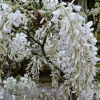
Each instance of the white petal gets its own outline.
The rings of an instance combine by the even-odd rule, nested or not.
[[[15,14],[14,12],[13,20],[15,20],[19,17],[21,16],[20,10],[16,10]]]
[[[19,27],[19,24],[18,23],[14,21],[13,24],[15,27]]]
[[[58,19],[56,16],[52,16],[54,17],[50,20],[53,21],[51,22],[58,23],[59,20]]]
[[[41,25],[45,19],[43,17],[40,22]]]
[[[5,24],[4,23],[3,30],[5,32],[7,32],[7,29]]]
[[[81,7],[82,6],[74,5],[73,6],[74,10],[78,12],[80,11]]]
[[[99,49],[93,45],[92,46],[92,51],[97,51]]]
[[[91,28],[90,31],[93,31],[94,29],[95,28]]]
[[[2,4],[2,8],[3,10],[7,10],[8,7],[10,7],[6,4]]]
[[[95,59],[90,59],[92,64],[95,65],[96,65],[96,61],[93,60]]]
[[[94,60],[97,61],[95,62],[100,61],[100,58],[96,57],[94,57]]]
[[[65,2],[61,2],[60,5],[65,6],[67,4]]]
[[[93,24],[93,23],[94,22],[90,21],[86,24],[87,26],[88,27],[90,28]]]
[[[97,42],[98,41],[94,38],[92,38],[91,41],[91,43],[95,45]]]
[[[87,43],[83,43],[83,46],[90,47],[91,45]]]
[[[10,13],[7,17],[8,19],[12,19],[14,17],[14,13]]]
[[[91,52],[95,55],[97,55],[97,51],[93,51]]]
[[[67,7],[71,12],[72,10],[72,4],[70,3],[68,3],[68,7]]]
[[[46,12],[43,10],[38,10],[39,14],[42,15]]]
[[[90,58],[94,56],[95,55],[91,52],[89,52],[88,55]]]
[[[62,28],[61,27],[59,34],[60,35],[61,35],[65,34],[65,30]]]
[[[26,3],[28,1],[26,0],[22,0],[23,3]]]
[[[79,76],[79,74],[76,74],[74,78],[75,81]]]
[[[59,17],[60,13],[60,10],[59,9],[55,11],[53,11],[53,15],[56,15],[54,16]]]

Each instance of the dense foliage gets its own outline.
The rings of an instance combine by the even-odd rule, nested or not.
[[[7,78],[3,81],[1,77],[0,83],[4,85],[0,87],[0,98],[3,98],[3,95],[7,94],[7,98],[10,100],[12,99],[23,100],[38,100],[44,96],[45,96],[45,100],[67,100],[72,98],[71,94],[75,93],[77,96],[77,100],[92,100],[96,92],[96,98],[99,98],[99,95],[95,89],[95,85],[93,84],[97,69],[96,66],[96,62],[100,59],[96,57],[97,51],[97,47],[95,46],[97,41],[92,32],[94,30],[91,27],[93,23],[92,21],[86,22],[85,18],[81,16],[80,12],[81,6],[73,4],[74,0],[70,3],[67,4],[64,2],[59,3],[58,0],[43,0],[40,2],[37,0],[16,0],[12,1],[4,0],[6,1],[1,0],[0,3],[1,8],[0,9],[0,57],[1,55],[0,62],[1,63],[0,70],[0,76],[5,75],[5,68],[10,66],[14,67],[20,64],[23,60],[27,60],[27,74],[23,77],[18,80],[12,77],[9,77],[9,71],[6,76]],[[43,70],[43,66],[49,67],[51,71],[52,81],[52,86],[56,91],[58,87],[58,82],[59,78],[63,78],[63,82],[60,87],[60,94],[58,94],[58,98],[55,98],[47,94],[44,90],[39,92],[36,86],[38,84],[36,83],[39,79],[40,70]],[[32,94],[29,98],[24,91],[28,91]],[[16,91],[21,91],[21,93]],[[62,73],[63,75],[59,74]]]

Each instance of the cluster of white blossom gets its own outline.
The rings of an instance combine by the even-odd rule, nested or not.
[[[20,79],[19,80],[15,80],[17,79],[12,77],[12,76],[3,81],[4,87],[3,89],[1,85],[0,88],[0,99],[6,99],[7,96],[8,98],[8,100],[28,100],[29,97],[29,99],[32,98],[36,99],[38,97],[35,97],[39,95],[38,92],[36,83],[33,81],[31,79],[28,75],[29,74],[25,74],[24,77],[20,77]]]
[[[28,47],[30,46],[30,42],[28,42],[26,38],[28,36],[24,34],[26,33],[18,33],[17,32],[16,37],[13,38],[11,44],[9,44],[10,52],[10,54],[8,54],[10,59],[13,60],[13,59],[18,62],[22,60],[23,60],[23,58],[28,56],[29,54],[30,56],[30,49]]]
[[[10,91],[11,90],[13,90],[16,84],[16,79],[12,78],[14,77],[8,77],[10,78],[6,78],[8,79],[3,81],[4,87],[6,89]]]
[[[46,89],[39,89],[38,85],[30,78],[28,74],[25,74],[24,77],[20,77],[17,81],[17,79],[13,77],[12,76],[3,81],[4,88],[3,86],[3,89],[1,85],[0,88],[0,99],[9,100],[42,100],[40,99],[49,100],[55,100],[54,97],[50,96],[50,95],[49,93],[44,90]]]
[[[10,5],[10,3],[6,4],[6,2],[1,1],[0,6],[1,4],[0,13],[0,51],[1,61],[5,60],[4,61],[2,66],[6,64],[5,58],[7,57],[11,60],[18,62],[22,61],[24,58],[29,56],[30,55],[29,63],[27,69],[32,71],[30,71],[34,79],[38,78],[39,74],[39,72],[44,64],[48,65],[48,68],[49,66],[51,70],[52,82],[52,86],[56,88],[58,87],[58,76],[60,76],[59,70],[60,71],[64,74],[63,75],[64,83],[62,84],[60,88],[61,92],[59,95],[58,100],[68,100],[72,93],[76,93],[77,95],[77,100],[91,100],[91,98],[93,98],[94,91],[93,90],[93,83],[97,68],[96,67],[96,62],[100,59],[96,57],[97,52],[97,48],[95,46],[97,41],[92,32],[94,28],[91,28],[92,24],[93,24],[92,21],[85,23],[85,18],[84,18],[79,14],[81,7],[81,6],[73,4],[74,0],[70,3],[66,4],[65,2],[58,3],[58,0],[43,0],[43,5],[39,9],[37,0],[33,0],[34,2],[27,0],[21,0],[22,3],[16,4],[16,6]],[[13,79],[13,77],[8,78],[4,83],[4,88],[9,89],[11,89],[17,86],[23,90],[27,87],[33,94],[34,90],[38,91],[35,87],[34,82],[30,81],[30,79],[27,74],[25,77],[21,77],[19,83],[16,83],[16,79]],[[36,100],[38,93],[34,94],[36,95],[33,95]],[[15,97],[13,93],[12,96],[15,100]],[[26,100],[26,96],[24,96],[24,100]],[[31,3],[34,3],[35,1],[36,3],[32,5]],[[2,97],[2,92],[1,94],[1,99]],[[55,99],[50,99],[53,100]]]
[[[31,71],[30,71],[32,74],[33,79],[37,79],[38,81],[39,77],[40,71],[42,68],[41,57],[39,58],[35,56],[34,55],[31,59],[31,61],[28,65],[27,69],[30,69],[31,66]]]
[[[8,20],[4,23],[3,27],[3,31],[6,33],[11,33],[12,28],[13,24],[15,27],[19,27],[20,24],[24,24],[25,26],[26,22],[26,19],[24,15],[20,13],[20,10],[16,10],[16,11],[17,12],[8,14],[7,19]]]
[[[47,14],[45,13],[50,13],[49,17],[51,18],[51,20],[47,20],[47,23],[43,25],[40,29],[36,31],[36,39],[38,36],[38,39],[43,39],[43,37],[47,35],[48,36],[45,45],[46,49],[45,50],[46,54],[50,57],[51,61],[53,61],[59,69],[63,71],[65,75],[64,74],[65,81],[64,85],[66,85],[66,87],[62,90],[66,89],[67,93],[70,94],[70,88],[73,87],[75,93],[76,92],[77,93],[79,97],[78,99],[80,100],[84,99],[85,100],[91,100],[91,97],[93,97],[92,85],[92,81],[95,79],[93,78],[96,74],[96,62],[100,59],[96,57],[97,52],[97,48],[95,46],[97,41],[92,32],[90,31],[93,31],[93,28],[91,28],[92,24],[93,24],[92,21],[85,23],[85,19],[80,15],[77,12],[79,12],[81,8],[80,6],[77,6],[72,3],[69,3],[67,7],[64,6],[67,5],[63,2],[59,4],[55,0],[55,2],[50,1],[52,2],[46,3],[44,4],[44,8],[43,10],[39,11],[41,15],[41,13]],[[45,16],[41,21],[46,20]],[[76,12],[73,12],[74,9]],[[45,11],[44,9],[48,9]],[[51,17],[51,13],[53,17]],[[63,96],[63,91],[62,94]],[[45,6],[46,4],[46,8]]]
[[[0,53],[1,57],[0,61],[2,62],[3,60],[3,64],[2,66],[6,64],[6,61],[9,65],[9,61],[8,63],[6,60],[7,55],[11,61],[12,60],[18,62],[24,59],[24,57],[25,57],[30,54],[30,51],[28,47],[30,46],[30,42],[27,41],[27,35],[24,34],[23,31],[18,31],[20,30],[16,29],[22,27],[23,29],[27,29],[26,25],[27,23],[27,19],[24,13],[21,13],[20,9],[18,9],[19,5],[15,6],[13,10],[13,6],[9,4],[11,3],[9,2],[7,2],[7,3],[2,0],[1,2],[0,0],[0,51],[1,51]]]

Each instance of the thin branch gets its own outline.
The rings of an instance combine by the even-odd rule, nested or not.
[[[44,47],[44,46],[46,42],[47,37],[49,33],[50,32],[46,32],[43,42],[42,46]]]
[[[31,35],[31,39],[39,45],[42,45],[39,41],[35,40]]]
[[[42,52],[48,63],[49,63],[55,66],[55,68],[57,68],[60,72],[64,74],[64,72],[51,61],[49,57],[47,57],[46,53],[44,49],[44,48],[48,34],[50,33],[48,31],[45,35],[43,43],[41,46],[41,48]]]
[[[46,53],[44,49],[44,48],[48,34],[50,33],[48,32],[47,32],[44,38],[43,43],[42,45],[39,41],[38,41],[33,38],[30,34],[27,34],[31,39],[39,45],[41,46],[41,48],[43,55],[48,63],[48,64],[51,64],[55,66],[55,68],[57,68],[60,72],[64,74],[64,72],[51,61],[49,57],[47,57]],[[57,74],[59,77],[60,78],[63,80],[65,79],[63,78],[59,75]],[[39,55],[37,53],[34,54]],[[29,32],[28,31],[28,33],[29,33]],[[49,66],[50,66],[51,65],[49,65]]]
[[[31,36],[29,33],[31,32],[31,30],[27,30],[23,29],[29,34],[26,35],[30,38],[36,43],[41,46],[42,44]]]
[[[46,53],[43,46],[41,45],[42,52],[48,63],[49,63],[55,66],[60,72],[64,74],[64,72],[51,61],[49,57],[47,57]]]

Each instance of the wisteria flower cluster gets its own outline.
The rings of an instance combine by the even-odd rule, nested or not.
[[[79,14],[81,8],[82,7],[78,5],[74,5],[74,0],[70,3],[66,4],[65,2],[58,2],[58,0],[42,0],[41,2],[37,0],[19,0],[9,1],[5,0],[5,1],[1,0],[0,3],[0,54],[1,58],[0,59],[1,67],[0,72],[0,76],[2,76],[3,70],[7,65],[14,64],[11,62],[19,63],[25,59],[27,59],[28,60],[27,69],[28,74],[32,76],[33,80],[30,81],[30,79],[27,74],[26,76],[20,78],[19,82],[17,82],[17,80],[12,77],[7,78],[7,80],[3,81],[4,87],[4,88],[1,87],[0,93],[1,99],[3,94],[4,89],[7,89],[12,95],[13,100],[16,100],[16,88],[17,86],[22,90],[28,89],[33,95],[34,100],[39,100],[39,96],[38,93],[35,94],[36,91],[39,91],[35,88],[35,82],[34,81],[39,79],[39,75],[41,68],[42,70],[44,65],[49,67],[51,71],[52,81],[52,85],[56,91],[59,85],[58,86],[58,81],[61,77],[63,79],[63,83],[60,87],[60,91],[61,91],[58,97],[58,98],[51,97],[47,94],[44,95],[46,96],[45,100],[59,100],[67,100],[72,98],[71,96],[73,93],[76,94],[77,100],[92,100],[95,92],[93,88],[94,88],[93,81],[94,81],[94,77],[96,74],[97,69],[96,66],[96,62],[100,60],[100,59],[96,57],[97,52],[97,48],[95,46],[97,41],[92,32],[93,30],[92,26],[93,22],[91,21],[90,20],[87,24],[84,18]],[[22,100],[28,100],[26,95],[21,95]]]
[[[12,76],[3,81],[4,87],[5,88],[0,87],[0,99],[4,99],[8,98],[8,100],[29,100],[27,98],[31,99],[29,98],[31,97],[32,99],[33,97],[31,96],[35,95],[34,99],[35,98],[36,99],[37,98],[39,94],[37,88],[37,87],[34,81],[32,81],[30,77],[29,78],[28,74],[25,74],[24,77],[20,77],[19,81],[12,77]],[[28,95],[27,93],[29,92],[30,94],[31,92],[30,97]]]

